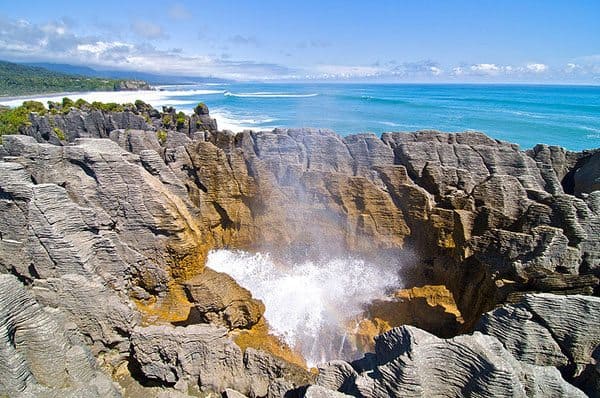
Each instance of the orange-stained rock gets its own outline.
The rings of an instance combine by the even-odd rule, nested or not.
[[[293,350],[279,338],[269,333],[269,328],[263,317],[262,319],[249,330],[237,330],[232,332],[231,335],[238,346],[243,350],[249,347],[269,352],[273,355],[304,368],[306,368],[306,363],[303,357],[298,353]]]
[[[146,300],[135,299],[136,306],[142,315],[142,323],[145,325],[184,322],[188,319],[193,304],[189,302],[182,285],[172,281],[168,286],[165,294],[158,296],[151,296]]]
[[[380,323],[389,327],[395,327],[403,325],[413,325],[443,337],[455,335],[464,321],[451,292],[444,285],[427,285],[420,287],[416,287],[395,291],[389,300],[377,300],[370,305],[367,310],[367,319],[378,319]]]
[[[373,317],[372,319],[362,319],[358,322],[354,321],[348,328],[348,340],[355,350],[362,353],[371,352],[374,350],[375,337],[391,329],[393,327],[387,322],[377,317]]]
[[[204,272],[183,284],[188,300],[193,304],[187,323],[200,323],[205,322],[227,327],[229,329],[249,329],[261,319],[265,309],[264,305],[260,300],[254,299],[249,291],[239,286],[232,277],[226,274],[217,272],[206,267]]]

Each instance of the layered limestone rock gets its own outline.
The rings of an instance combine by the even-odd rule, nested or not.
[[[341,361],[332,362],[321,366],[317,384],[334,391],[339,391],[360,397],[418,397],[441,396],[476,396],[551,397],[558,396],[585,397],[584,393],[563,380],[556,368],[530,365],[519,362],[508,352],[496,338],[476,332],[472,335],[464,335],[445,340],[410,326],[404,326],[380,335],[376,340],[375,353],[351,364]]]
[[[249,328],[260,320],[265,307],[227,276],[203,269],[207,249],[219,244],[211,222],[189,199],[185,185],[166,166],[157,152],[145,148],[136,154],[123,150],[114,141],[98,139],[78,139],[72,147],[40,144],[28,136],[6,136],[3,141],[3,160],[0,164],[1,213],[0,220],[0,264],[2,272],[15,274],[26,283],[34,304],[60,309],[74,330],[81,333],[81,343],[103,362],[110,371],[120,373],[124,363],[131,362],[132,339],[141,324],[187,323],[219,321],[232,329]],[[240,363],[252,359],[259,362],[246,370],[263,382],[258,388],[285,391],[295,386],[287,372],[276,370],[286,366],[285,362],[250,348],[243,354],[228,337],[222,336],[228,345],[237,349]],[[198,388],[204,390],[232,386],[234,382],[216,385],[201,379]],[[215,362],[207,359],[196,367],[204,372],[211,370]],[[203,309],[203,319],[198,319],[191,310]],[[279,384],[269,387],[274,374],[278,374]],[[24,382],[13,388],[30,388]],[[152,377],[141,374],[142,381]]]
[[[380,311],[364,329],[363,342],[393,326],[410,322],[446,337],[471,329],[481,314],[498,304],[519,302],[527,292],[597,295],[600,270],[600,191],[595,190],[597,151],[577,154],[542,145],[528,152],[478,133],[449,134],[432,131],[341,137],[327,130],[279,129],[268,132],[219,133],[205,106],[199,105],[190,117],[165,107],[162,113],[140,102],[112,112],[84,106],[42,115],[32,115],[24,136],[4,136],[0,152],[0,273],[16,275],[39,308],[56,308],[81,337],[77,344],[103,359],[111,371],[135,364],[134,376],[167,387],[197,386],[199,390],[223,392],[226,388],[256,396],[278,396],[311,380],[306,374],[252,345],[259,341],[261,349],[278,345],[265,339],[264,306],[227,276],[203,268],[208,249],[224,247],[270,251],[275,259],[315,258],[350,254],[398,266],[407,290],[395,300],[410,304],[400,312]],[[377,340],[375,357],[354,365],[336,364],[335,372],[323,369],[319,378],[342,381],[336,388],[355,395],[494,393],[544,395],[538,387],[546,382],[548,393],[579,395],[552,366],[559,366],[569,381],[578,382],[591,371],[598,351],[566,328],[570,314],[556,310],[558,321],[540,308],[572,305],[582,315],[591,303],[541,298],[503,309],[507,331],[489,332],[506,344],[506,349],[494,338],[478,334],[445,340],[413,328],[394,329]],[[548,363],[531,363],[534,353],[525,346],[513,351],[518,333],[526,333],[530,342],[547,338]],[[4,384],[5,388],[31,388],[19,376]],[[438,315],[444,316],[443,326],[429,322]],[[327,392],[310,387],[306,392],[318,396]],[[584,384],[594,391],[592,374]],[[244,350],[231,342],[234,336]]]
[[[194,110],[193,115],[186,115],[181,112],[177,113],[173,107],[164,107],[162,113],[142,101],[138,100],[135,104],[118,105],[118,104],[76,103],[71,102],[51,103],[49,111],[44,114],[31,113],[28,124],[20,129],[20,133],[32,136],[39,142],[48,142],[58,145],[73,141],[78,138],[108,138],[111,132],[118,129],[129,130],[143,130],[152,131],[160,137],[164,137],[170,132],[180,132],[191,138],[195,133],[217,132],[216,121],[210,117],[207,106],[201,103]]]
[[[133,356],[144,376],[151,380],[157,380],[172,385],[178,383],[193,384],[197,383],[205,389],[219,392],[229,388],[250,396],[263,397],[281,397],[288,391],[311,382],[312,376],[306,370],[271,356],[263,352],[248,347],[243,354],[241,349],[225,336],[227,329],[211,325],[193,325],[184,327],[153,326],[135,329],[132,338]]]
[[[513,305],[506,305],[484,315],[477,324],[477,329],[486,334],[496,337],[518,360],[533,365],[558,367],[566,378],[580,386],[591,396],[599,392],[597,364],[600,359],[600,326],[597,321],[600,317],[600,298],[591,296],[559,296],[548,294],[525,295],[521,303]]]
[[[129,91],[146,90],[150,90],[151,88],[147,82],[139,80],[122,80],[115,84],[115,91]]]
[[[121,396],[109,377],[99,370],[94,357],[83,341],[83,337],[70,324],[63,312],[59,309],[41,306],[16,277],[6,274],[0,274],[0,396],[21,397],[117,397]]]

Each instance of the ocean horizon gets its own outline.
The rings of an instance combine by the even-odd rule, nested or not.
[[[151,91],[96,92],[41,95],[0,100],[0,104],[15,106],[30,98],[43,102],[60,100],[65,95],[71,98],[83,98],[89,101],[117,102],[126,103],[140,99],[156,107],[171,106],[190,114],[198,102],[206,102],[212,116],[217,119],[219,128],[237,132],[245,129],[264,130],[283,128],[309,127],[333,130],[342,136],[359,133],[373,133],[379,135],[385,132],[412,131],[430,129],[450,132],[480,131],[496,139],[519,144],[522,149],[528,149],[540,143],[559,146],[575,151],[600,147],[600,86],[519,84],[453,84],[331,83],[208,83],[204,84],[158,86]]]

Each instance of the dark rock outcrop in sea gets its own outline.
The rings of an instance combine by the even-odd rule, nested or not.
[[[4,325],[0,366],[13,363],[0,376],[0,395],[187,396],[213,391],[230,396],[358,396],[503,395],[526,396],[599,394],[597,321],[600,266],[600,204],[598,150],[578,153],[541,145],[527,151],[473,132],[452,134],[429,131],[341,137],[329,131],[302,129],[234,133],[219,131],[205,106],[199,105],[192,116],[183,117],[168,107],[161,113],[140,102],[116,111],[80,107],[53,114],[32,115],[23,135],[3,136],[0,153],[0,325]],[[265,333],[264,305],[228,276],[204,268],[207,251],[220,247],[269,250],[275,258],[311,257],[324,253],[349,253],[402,265],[405,287],[424,287],[390,297],[384,309],[364,315],[376,324],[396,327],[376,338],[375,352],[354,363],[336,361],[324,366],[316,377],[293,360],[293,353]],[[397,317],[412,301],[420,307],[419,317]],[[410,318],[425,328],[450,338],[445,340],[415,327],[397,323]],[[69,367],[85,358],[88,364],[74,372]],[[452,301],[451,316],[440,316]]]
[[[151,86],[147,82],[139,80],[120,80],[115,85],[115,91],[129,91],[146,90],[150,90]]]

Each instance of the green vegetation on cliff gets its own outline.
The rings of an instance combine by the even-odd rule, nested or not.
[[[70,75],[51,71],[43,68],[28,66],[2,61],[0,61],[0,96],[10,96],[56,92],[79,91],[96,91],[105,90],[110,91],[124,88],[122,80],[109,79],[88,77],[75,75]]]
[[[0,137],[5,134],[16,134],[21,126],[25,126],[29,124],[29,114],[32,112],[36,112],[40,114],[45,114],[47,110],[42,103],[35,101],[25,101],[22,106],[13,109],[7,108],[0,108]]]
[[[62,114],[66,114],[73,108],[85,110],[93,110],[107,112],[122,112],[128,109],[134,108],[134,104],[128,104],[104,103],[95,101],[91,104],[82,99],[74,101],[66,97],[61,102],[48,102],[48,108],[45,107],[43,103],[36,101],[24,101],[21,106],[14,108],[0,106],[0,140],[2,135],[9,134],[18,134],[20,128],[31,125],[29,118],[30,113],[34,112],[40,115],[48,113],[52,115]],[[56,126],[53,130],[59,139],[65,140],[65,133]],[[142,101],[139,100],[135,102],[140,106],[147,105]]]

